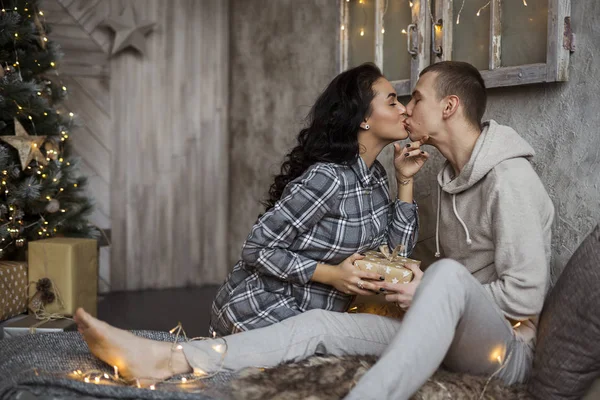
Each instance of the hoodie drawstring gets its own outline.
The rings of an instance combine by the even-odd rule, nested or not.
[[[461,224],[465,232],[466,236],[466,242],[469,246],[472,243],[468,229],[466,225],[459,215],[457,211],[456,204],[456,196],[457,195],[453,194],[453,207],[454,213],[456,217]]]
[[[439,239],[439,224],[440,216],[441,200],[442,190],[441,192],[441,188],[438,184],[438,195],[437,208],[436,229],[436,248],[435,257],[438,258],[441,256],[440,250]]]
[[[440,251],[439,238],[439,223],[440,217],[441,201],[442,191],[440,186],[438,184],[438,200],[437,207],[436,230],[436,250],[435,257],[439,258],[441,255]],[[456,204],[456,196],[454,193],[452,196],[453,210],[456,217],[460,223],[463,228],[466,235],[466,241],[467,245],[471,245],[473,240],[471,240],[469,231],[465,223],[460,216],[457,211]]]

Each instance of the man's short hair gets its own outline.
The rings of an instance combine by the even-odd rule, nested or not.
[[[455,95],[459,97],[464,109],[464,113],[467,120],[476,127],[480,127],[482,119],[486,109],[487,95],[484,81],[478,70],[472,65],[466,62],[454,61],[443,61],[430,65],[421,71],[420,76],[430,72],[438,73],[435,82],[435,87],[437,94],[440,99],[450,95]]]

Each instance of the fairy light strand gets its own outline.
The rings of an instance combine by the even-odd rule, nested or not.
[[[457,23],[457,26],[460,22],[460,17],[465,5],[465,1],[467,0],[463,0],[461,6],[461,7],[457,15],[456,25]]]
[[[487,1],[489,2],[487,3],[483,6],[479,8],[476,14],[476,16],[480,16],[481,11],[482,11],[486,8],[491,4],[491,1]]]
[[[208,337],[198,337],[188,338],[180,322],[168,333],[174,337],[171,347],[171,354],[168,366],[169,370],[173,372],[172,365],[172,358],[175,353],[183,350],[182,343],[189,343],[194,341],[209,340],[220,340],[224,343],[213,344],[212,349],[221,355],[218,369],[211,373],[207,373],[202,371],[194,371],[193,377],[185,376],[178,378],[172,377],[162,380],[150,377],[135,377],[130,379],[126,379],[119,375],[119,370],[118,366],[114,365],[112,374],[96,369],[86,371],[76,370],[68,374],[71,379],[82,380],[86,383],[99,384],[105,383],[127,385],[142,388],[141,381],[155,382],[147,387],[151,390],[156,390],[159,385],[187,385],[213,377],[223,370],[225,357],[228,351],[228,343],[224,337],[217,337],[214,333],[212,338]]]

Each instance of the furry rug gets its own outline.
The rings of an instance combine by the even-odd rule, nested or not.
[[[250,368],[242,372],[240,376],[231,383],[233,397],[237,400],[330,400],[343,398],[363,375],[375,362],[377,358],[370,356],[350,356],[344,357],[316,356],[300,362],[282,365],[271,369]],[[417,400],[425,399],[430,400],[454,399],[459,400],[475,399],[518,400],[529,400],[530,398],[523,387],[516,386],[510,387],[503,385],[499,380],[491,380],[483,393],[487,378],[447,372],[440,370],[425,383],[412,399]]]

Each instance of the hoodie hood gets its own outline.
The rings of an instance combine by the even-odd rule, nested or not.
[[[458,176],[454,178],[454,171],[449,162],[446,162],[437,177],[439,185],[443,191],[452,194],[460,193],[470,188],[490,172],[495,167],[502,162],[514,158],[521,158],[531,159],[535,154],[533,148],[523,139],[518,134],[515,130],[507,126],[500,125],[493,120],[484,123],[482,132],[476,143],[474,150],[468,162]]]

